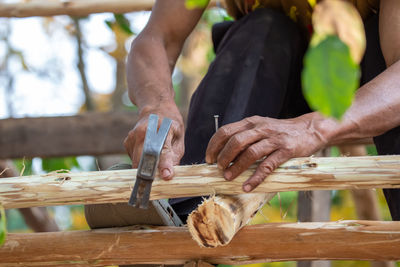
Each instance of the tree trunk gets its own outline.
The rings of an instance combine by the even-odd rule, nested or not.
[[[261,184],[257,187],[254,193],[268,193],[288,191],[321,190],[329,190],[375,188],[400,188],[400,156],[372,156],[370,157],[332,158],[325,157],[321,158],[313,157],[291,159],[276,170]],[[0,179],[0,201],[5,208],[16,208],[58,205],[108,203],[127,202],[135,182],[136,170],[118,170],[95,172],[69,173],[61,173],[53,172],[48,174],[31,176]],[[175,166],[175,178],[170,181],[164,181],[157,177],[153,183],[150,198],[155,199],[173,198],[190,196],[223,195],[232,195],[243,194],[242,184],[255,170],[257,165],[252,166],[233,181],[225,181],[222,172],[214,165],[201,164],[199,165]]]

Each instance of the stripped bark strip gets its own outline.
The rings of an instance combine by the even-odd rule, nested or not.
[[[99,230],[25,234],[9,234],[7,241],[0,249],[0,266],[93,266],[139,264],[181,264],[193,260],[202,260],[215,264],[241,264],[276,261],[288,261],[326,259],[333,260],[400,260],[400,222],[358,221],[338,221],[340,222],[288,223],[275,223],[260,225],[246,226],[238,233],[229,245],[216,248],[200,248],[191,238],[187,228],[183,227],[146,227],[103,229]]]
[[[400,188],[400,156],[376,156],[374,157],[327,158],[316,158],[312,157],[292,159],[281,166],[262,183],[253,193],[268,193],[285,191],[312,190],[327,190],[379,188]],[[17,208],[39,206],[127,202],[134,184],[137,170],[113,170],[111,171],[72,173],[54,173],[42,175],[0,179],[0,202],[6,208]],[[233,181],[225,181],[222,172],[214,165],[201,164],[175,167],[175,178],[170,181],[163,181],[157,177],[153,183],[151,194],[151,199],[175,198],[179,197],[216,195],[220,194],[229,195],[243,194],[242,184],[254,171],[257,166],[252,166]]]

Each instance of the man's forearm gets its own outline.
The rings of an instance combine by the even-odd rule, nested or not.
[[[127,75],[129,94],[132,102],[138,107],[140,112],[160,106],[160,104],[170,105],[174,105],[174,91],[172,86],[171,75],[175,63],[175,59],[168,55],[167,49],[162,41],[156,37],[138,36],[137,40],[133,42],[131,51],[129,55],[127,66]]]
[[[371,81],[360,88],[357,92],[352,105],[345,114],[341,121],[336,121],[332,119],[323,118],[320,114],[315,113],[309,114],[315,122],[315,127],[326,140],[330,144],[336,144],[344,141],[349,140],[380,135],[387,131],[400,125],[400,61],[398,61]]]

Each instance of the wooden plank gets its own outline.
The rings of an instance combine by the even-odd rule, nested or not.
[[[86,113],[81,115],[60,117],[27,118],[15,119],[8,119],[0,120],[0,159],[12,158],[53,157],[58,157],[74,155],[90,155],[117,154],[126,153],[123,145],[123,141],[136,122],[138,117],[136,112],[114,112],[112,113]]]
[[[244,264],[261,262],[323,259],[338,260],[400,260],[400,222],[358,221],[342,221],[338,222],[294,223],[276,223],[248,226],[243,228],[227,246],[215,248],[201,248],[192,239],[186,227],[146,227],[114,228],[86,231],[78,231],[47,233],[23,234],[9,234],[5,243],[0,249],[0,266],[65,266],[69,265],[78,266],[94,266],[136,264],[183,264],[188,261],[198,259],[215,264]]]
[[[79,17],[83,17],[95,13],[111,12],[112,13],[127,13],[131,12],[151,10],[156,0],[32,0],[34,1],[29,1],[13,3],[0,3],[0,17],[18,17],[47,16],[66,15]],[[216,1],[211,1],[210,6],[216,6]]]
[[[333,158],[323,157],[294,158],[285,163],[266,179],[253,193],[263,193],[287,191],[356,189],[376,188],[400,188],[400,156],[372,156],[368,157]],[[0,202],[6,208],[14,208],[59,205],[127,202],[135,181],[136,170],[116,170],[96,172],[68,173],[52,173],[40,175],[0,179]],[[175,167],[176,177],[170,181],[163,181],[157,176],[152,186],[151,199],[157,199],[192,196],[201,196],[217,194],[242,194],[242,183],[255,171],[256,165],[252,166],[233,181],[225,181],[222,172],[214,165],[201,164]]]

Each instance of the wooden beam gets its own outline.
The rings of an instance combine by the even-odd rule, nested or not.
[[[58,0],[54,1],[46,0],[36,0],[32,1],[11,3],[0,3],[0,17],[21,17],[44,16],[66,15],[75,16],[86,16],[93,13],[111,12],[114,13],[124,13],[147,10],[151,10],[155,0],[79,0],[68,0],[64,1]]]
[[[400,188],[400,156],[373,156],[369,157],[348,157],[335,158],[321,157],[295,158],[285,163],[266,179],[253,193],[263,193],[287,191],[356,189],[377,188]],[[0,203],[6,208],[16,208],[40,206],[127,202],[134,184],[137,170],[112,170],[110,171],[74,173],[58,173],[54,172],[49,174],[0,179]],[[214,165],[201,164],[175,167],[175,178],[170,181],[163,181],[157,176],[152,186],[151,199],[157,199],[220,194],[242,194],[242,183],[254,172],[256,165],[252,166],[233,181],[225,181],[222,172]]]
[[[95,13],[111,12],[112,13],[126,13],[138,11],[150,11],[156,0],[33,0],[31,1],[13,3],[0,3],[0,17],[18,17],[47,16],[66,15],[79,17],[83,17]],[[216,6],[216,1],[211,1],[210,6]]]
[[[74,155],[90,155],[117,154],[126,153],[123,144],[124,139],[135,124],[138,117],[136,112],[114,112],[112,113],[86,113],[81,115],[60,117],[27,118],[15,119],[8,119],[0,120],[0,159],[12,158],[53,157],[58,157]]]
[[[227,246],[215,248],[200,248],[192,239],[186,227],[142,227],[114,228],[86,231],[78,231],[47,233],[23,234],[9,234],[5,243],[0,249],[0,266],[65,266],[69,265],[78,266],[93,266],[139,264],[183,264],[188,261],[198,259],[215,264],[244,264],[262,262],[326,259],[335,260],[400,260],[400,222],[358,221],[340,221],[334,222],[300,223],[274,223],[244,227]]]

